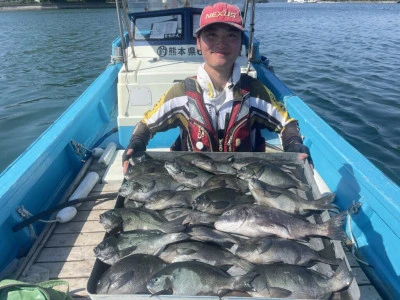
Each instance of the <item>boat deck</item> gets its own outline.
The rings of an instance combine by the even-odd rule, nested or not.
[[[86,202],[81,205],[78,209],[78,213],[72,221],[63,224],[57,223],[49,224],[39,238],[35,246],[28,255],[25,266],[21,272],[19,279],[30,272],[31,267],[38,269],[43,268],[49,270],[49,279],[61,279],[69,282],[69,291],[72,296],[77,299],[90,298],[86,290],[86,286],[95,262],[95,257],[92,249],[103,240],[106,232],[99,223],[99,215],[109,209],[114,208],[116,199],[107,201],[102,200]],[[379,295],[362,270],[358,262],[349,251],[345,249],[346,255],[349,263],[353,271],[356,276],[356,280],[360,290],[361,295],[360,299],[382,299]],[[88,196],[99,196],[113,192],[117,192],[122,183],[122,176],[116,179],[111,179],[109,174],[104,177],[106,182],[97,183]],[[118,157],[110,168],[119,171],[121,163]],[[98,169],[93,162],[87,169],[89,171],[94,168]]]

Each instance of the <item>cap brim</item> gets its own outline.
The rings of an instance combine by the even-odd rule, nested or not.
[[[244,31],[244,27],[235,23],[227,22],[212,22],[214,23],[210,23],[206,25],[202,26],[197,29],[195,33],[197,34],[198,33],[205,28],[211,25],[216,24],[226,24],[236,28],[237,29],[241,30],[239,31]]]

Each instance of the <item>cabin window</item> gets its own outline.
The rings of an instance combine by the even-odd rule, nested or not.
[[[182,24],[182,16],[178,14],[179,15],[170,15],[160,16],[148,18],[137,18],[135,21],[135,34],[134,36],[135,40],[155,40],[178,39],[183,39]]]
[[[193,24],[192,28],[193,28],[192,32],[192,36],[195,37],[196,37],[196,30],[199,28],[200,14],[193,14]]]

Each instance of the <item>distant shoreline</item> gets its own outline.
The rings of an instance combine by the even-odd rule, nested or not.
[[[41,4],[37,4],[15,5],[8,5],[0,6],[0,11],[12,11],[35,10],[44,10],[65,9],[83,9],[106,8],[116,8],[115,3],[61,3],[45,4]]]
[[[17,4],[16,5],[12,4],[0,5],[0,11],[12,11],[35,10],[43,10],[66,9],[84,9],[107,8],[116,8],[115,3],[109,3],[63,3],[41,4],[40,3],[34,4],[27,4],[23,5]],[[317,1],[317,3],[365,3],[370,4],[374,3],[379,4],[388,4],[399,3],[400,0],[387,0],[389,1],[381,0],[376,1],[372,0],[363,0],[359,1],[355,0],[350,0],[336,1],[329,0],[325,1]],[[288,3],[285,1],[278,1],[281,3]],[[269,3],[274,3],[274,1],[270,1]],[[263,3],[260,0],[259,3]],[[294,3],[296,4],[296,2],[291,2]]]

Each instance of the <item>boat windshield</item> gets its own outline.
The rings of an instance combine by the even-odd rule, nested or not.
[[[130,13],[136,12],[151,11],[155,11],[167,9],[172,9],[186,7],[197,7],[202,8],[208,5],[211,5],[215,3],[223,1],[224,0],[127,0],[128,8]],[[245,0],[234,0],[229,2],[230,4],[234,4],[238,6],[242,10],[245,4]]]

